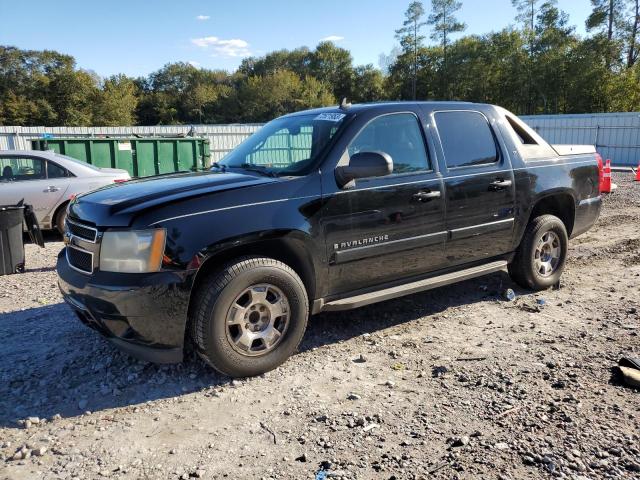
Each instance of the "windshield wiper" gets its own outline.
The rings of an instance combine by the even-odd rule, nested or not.
[[[214,168],[220,169],[219,170],[223,173],[227,171],[227,166],[218,162],[214,162],[210,165]]]
[[[245,163],[237,167],[244,170],[249,171],[256,172],[266,176],[273,177],[277,177],[277,174],[266,167],[265,166]]]

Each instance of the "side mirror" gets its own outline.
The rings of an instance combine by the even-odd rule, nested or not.
[[[384,152],[378,151],[364,151],[352,155],[348,165],[342,166],[336,168],[336,179],[341,188],[345,186],[353,180],[361,178],[376,177],[386,176],[393,172],[393,161],[390,155]]]

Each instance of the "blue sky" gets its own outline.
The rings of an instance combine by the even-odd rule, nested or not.
[[[148,74],[169,62],[187,61],[206,68],[235,69],[244,55],[261,55],[277,49],[305,46],[312,48],[323,38],[334,38],[337,44],[351,51],[356,64],[372,63],[377,66],[379,53],[389,52],[395,43],[394,31],[401,25],[409,0],[324,0],[320,1],[290,0],[114,0],[95,2],[84,0],[21,0],[0,0],[0,44],[27,49],[52,49],[73,55],[81,68],[93,70],[103,76],[121,72],[134,76]],[[510,0],[464,0],[459,16],[468,26],[467,33],[483,33],[500,29],[514,22],[515,13]],[[570,14],[571,24],[576,25],[579,33],[584,34],[584,22],[590,10],[590,0],[559,0],[559,6]],[[430,0],[424,0],[425,7],[429,10]]]

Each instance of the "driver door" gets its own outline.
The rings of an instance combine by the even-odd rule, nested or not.
[[[444,222],[444,200],[442,180],[433,168],[427,153],[424,135],[418,116],[413,112],[398,112],[378,116],[369,121],[352,140],[343,156],[349,157],[356,153],[366,151],[380,151],[390,155],[394,165],[393,173],[384,177],[357,179],[350,188],[339,189],[332,195],[328,196],[322,220],[329,258],[329,296],[375,286],[438,269],[445,263],[444,248],[446,237]]]

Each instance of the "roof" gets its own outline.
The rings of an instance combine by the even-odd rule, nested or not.
[[[38,150],[0,150],[0,156],[6,155],[9,156],[35,156],[47,158],[54,158],[57,154],[51,150],[44,151]]]
[[[471,102],[453,101],[387,101],[383,102],[378,102],[354,104],[344,110],[337,106],[317,108],[295,112],[285,116],[293,116],[317,113],[355,113],[379,109],[383,109],[390,106],[424,105],[433,108],[446,108],[465,106],[490,106],[487,104],[475,103]]]

